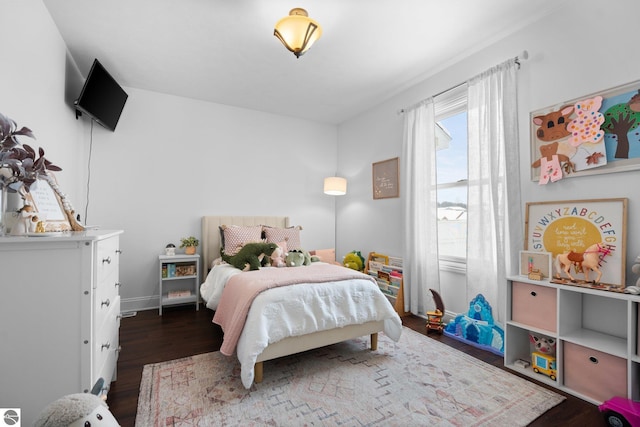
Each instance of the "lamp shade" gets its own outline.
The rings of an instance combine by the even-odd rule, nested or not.
[[[289,15],[279,20],[275,25],[274,34],[283,44],[289,50],[297,57],[303,55],[320,37],[322,33],[322,29],[316,21],[308,17],[306,10],[301,8],[295,8],[291,10]]]
[[[328,177],[324,179],[324,193],[330,195],[345,195],[347,188],[347,179],[340,177]]]

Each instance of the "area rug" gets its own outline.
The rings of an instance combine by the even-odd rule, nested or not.
[[[264,363],[264,381],[248,390],[241,385],[238,359],[215,352],[144,366],[140,389],[136,427],[161,426],[462,426],[524,426],[564,400],[563,396],[474,358],[407,328],[403,328],[402,338],[397,344],[381,333],[377,351],[370,351],[368,336]]]

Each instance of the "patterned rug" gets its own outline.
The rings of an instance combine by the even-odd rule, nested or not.
[[[405,327],[400,342],[394,343],[381,332],[377,352],[368,351],[368,337],[349,341],[264,363],[264,381],[247,390],[241,385],[238,359],[215,352],[144,366],[140,390],[136,427],[161,426],[463,426],[525,426],[549,409],[563,401],[564,397],[472,357]]]

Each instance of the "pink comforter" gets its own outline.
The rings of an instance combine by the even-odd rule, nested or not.
[[[220,325],[224,331],[223,343],[220,350],[222,354],[230,356],[234,353],[238,340],[242,332],[248,312],[254,299],[263,291],[276,287],[302,283],[315,283],[330,282],[353,279],[364,279],[376,282],[372,277],[360,272],[337,265],[318,263],[307,266],[283,268],[272,268],[245,272],[232,276],[226,284],[216,311],[214,315],[213,322]]]

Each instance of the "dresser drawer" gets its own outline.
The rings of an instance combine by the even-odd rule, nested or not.
[[[103,368],[104,364],[112,357],[112,353],[117,354],[119,343],[120,309],[120,299],[118,296],[114,301],[104,318],[104,322],[100,325],[96,324],[96,330],[93,351],[94,349],[93,361],[95,380],[100,376],[100,372]],[[103,376],[105,380],[109,379]]]
[[[513,321],[545,330],[556,332],[557,318],[557,290],[554,288],[514,281],[512,284],[512,313],[511,317]]]
[[[97,242],[96,257],[96,280],[93,287],[98,286],[98,285],[107,278],[113,275],[118,276],[119,264],[119,239],[117,236],[105,240]]]
[[[119,296],[119,287],[117,284],[117,280],[113,280],[102,284],[95,290],[94,311],[94,327],[99,328],[102,324],[106,316],[114,306]]]
[[[100,378],[104,379],[104,386],[108,391],[111,381],[115,380],[116,369],[119,352],[119,342],[118,333],[116,332],[109,341],[111,345],[108,349],[101,350],[100,364],[97,364],[94,376],[94,380],[96,381]]]
[[[577,392],[601,402],[615,396],[627,396],[627,363],[625,359],[571,343],[564,343],[563,347],[564,353],[564,385]]]

